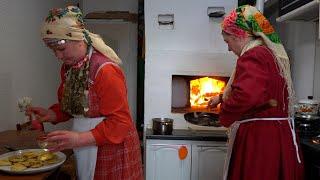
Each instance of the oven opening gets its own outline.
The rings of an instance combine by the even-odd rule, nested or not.
[[[172,75],[172,88],[171,111],[173,113],[177,113],[200,112],[219,112],[219,107],[212,109],[208,109],[207,106],[209,101],[212,97],[217,96],[221,93],[223,93],[225,87],[230,77],[216,76],[200,76],[178,75]]]

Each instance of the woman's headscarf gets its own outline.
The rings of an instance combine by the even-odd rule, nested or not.
[[[245,5],[239,7],[232,11],[229,15],[225,17],[221,25],[223,31],[227,33],[235,36],[244,38],[251,36],[257,37],[246,45],[242,51],[241,55],[246,51],[258,45],[264,44],[270,49],[275,57],[278,66],[280,71],[280,75],[285,79],[289,96],[289,115],[292,115],[293,111],[294,97],[294,93],[291,76],[290,69],[290,64],[288,56],[282,44],[278,35],[270,23],[263,15],[263,14],[254,7],[249,5]],[[231,85],[233,80],[234,72],[230,78],[224,94],[224,98],[228,97],[231,90]]]
[[[62,39],[73,40],[84,40],[89,46],[93,46],[96,50],[103,54],[111,60],[118,64],[121,64],[121,60],[113,50],[108,46],[105,43],[99,35],[90,32],[84,27],[84,23],[82,13],[78,7],[74,6],[69,6],[65,8],[60,8],[50,9],[49,13],[41,30],[41,34],[42,38]]]
[[[89,109],[89,70],[90,62],[88,59],[90,52],[92,52],[92,46],[98,51],[117,64],[121,64],[121,60],[113,50],[108,46],[104,42],[100,36],[92,33],[85,29],[81,11],[78,7],[72,6],[67,6],[69,7],[50,10],[41,31],[42,38],[43,38],[48,46],[54,46],[65,43],[65,40],[84,40],[88,46],[87,56],[71,68],[69,68],[66,74],[61,103],[61,110],[73,115],[88,115]]]

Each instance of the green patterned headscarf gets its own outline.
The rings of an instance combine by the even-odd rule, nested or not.
[[[226,17],[224,19],[221,25],[222,26],[222,30],[230,34],[240,37],[254,36],[262,38],[264,42],[273,52],[276,56],[281,58],[288,59],[287,54],[282,44],[278,35],[274,30],[274,29],[270,23],[263,15],[263,14],[254,7],[249,5],[244,5],[239,7],[234,10]]]
[[[270,49],[275,57],[275,59],[280,71],[280,75],[285,79],[289,96],[289,115],[293,115],[291,114],[294,113],[293,107],[294,103],[294,92],[292,84],[291,74],[290,69],[290,64],[288,56],[282,44],[278,35],[270,23],[261,12],[254,7],[249,5],[243,5],[231,11],[229,15],[225,17],[221,25],[223,31],[227,33],[241,38],[245,38],[251,36],[256,37],[253,41],[257,41],[257,39]]]

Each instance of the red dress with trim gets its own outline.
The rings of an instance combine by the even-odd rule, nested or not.
[[[97,159],[94,180],[142,180],[143,178],[140,143],[135,126],[130,115],[127,97],[127,91],[124,74],[120,68],[103,55],[98,52],[94,52],[90,60],[90,68],[89,77],[92,80],[89,87],[89,105],[90,109],[88,113],[90,117],[106,117],[106,119],[99,124],[93,129],[91,131],[96,141],[98,148]],[[58,122],[66,121],[73,117],[61,111],[60,104],[58,103],[50,107],[57,115]],[[65,78],[66,66],[63,65],[61,69],[61,77],[62,81],[58,90],[58,100],[61,102],[62,95]]]
[[[238,130],[234,145],[229,169],[228,180],[299,180],[303,179],[303,163],[299,164],[297,158],[288,121],[255,121],[241,124]],[[237,61],[236,72],[232,87],[231,95],[221,106],[220,121],[224,126],[229,127],[233,122],[251,118],[263,118],[288,117],[288,95],[284,80],[279,74],[279,70],[275,61],[274,57],[269,49],[263,46],[258,46],[244,53]],[[277,107],[262,110],[257,108],[266,102],[271,99],[275,99],[278,103]],[[300,157],[302,156],[300,151]]]

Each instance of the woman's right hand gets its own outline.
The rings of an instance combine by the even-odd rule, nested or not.
[[[215,96],[213,97],[209,100],[208,105],[207,107],[210,108],[216,108],[219,103],[220,103],[220,99],[219,96]]]
[[[35,115],[35,119],[33,120],[36,120],[40,122],[56,122],[57,118],[55,112],[49,109],[47,109],[40,107],[34,107],[30,106],[32,107],[28,107],[25,113],[28,117],[29,116]]]

